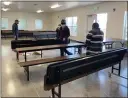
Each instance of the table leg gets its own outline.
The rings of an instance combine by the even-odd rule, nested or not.
[[[122,46],[123,48],[124,46],[124,42],[120,42]]]
[[[26,52],[25,53],[25,63],[27,61]]]
[[[78,53],[81,54],[82,54],[82,47],[78,47]]]
[[[120,77],[121,67],[121,61],[119,64],[119,69],[118,74]]]

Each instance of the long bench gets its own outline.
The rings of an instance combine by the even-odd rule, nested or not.
[[[70,56],[63,56],[59,57],[49,58],[37,60],[28,61],[24,62],[19,62],[18,64],[22,67],[24,68],[24,72],[26,73],[27,79],[29,82],[29,67],[34,66],[41,64],[49,63],[53,62],[51,63],[55,62],[64,61],[72,59],[76,59],[80,57],[80,55],[72,55]]]
[[[42,50],[50,50],[57,49],[68,48],[75,47],[73,48],[78,48],[78,53],[81,54],[82,52],[82,47],[86,46],[85,45],[81,43],[73,43],[69,44],[64,44],[50,45],[41,46],[31,47],[17,48],[12,51],[16,52],[16,56],[18,61],[19,61],[19,53],[25,53],[25,54],[24,58],[26,63],[27,59],[26,53],[29,52],[37,51],[41,51],[41,59],[42,57]],[[63,51],[60,51],[60,55],[61,53]]]
[[[56,38],[56,31],[42,31],[38,32],[33,32],[33,35],[36,40],[47,38],[47,39]]]
[[[37,39],[40,38],[55,38],[56,36],[56,31],[34,31],[30,30],[32,31],[26,30],[19,30],[19,38],[24,37],[28,38],[26,37],[32,38],[33,38],[33,37]],[[12,30],[2,30],[1,33],[1,37],[4,38],[11,38],[9,37],[13,38],[14,37],[14,33],[13,35]],[[44,36],[45,35],[47,36]]]
[[[123,59],[125,52],[126,54],[127,49],[125,48],[119,48],[121,49],[116,49],[109,51],[108,51],[87,57],[81,57],[74,60],[63,61],[58,63],[50,64],[47,68],[46,74],[44,78],[44,90],[47,90],[45,91],[51,90],[52,94],[52,98],[55,98],[55,94],[58,98],[61,98],[61,85],[63,85],[64,84],[80,78],[96,72],[103,69],[110,67],[114,67],[115,64],[119,64],[119,71],[118,75],[120,75],[121,63],[121,62]],[[58,87],[58,92],[55,91],[55,88]],[[113,73],[113,68],[112,71]]]
[[[13,32],[11,31],[13,30],[2,30],[1,33],[1,37],[4,38],[13,38],[14,36]],[[19,31],[19,37],[33,37],[33,32],[32,31],[20,30]]]
[[[52,39],[44,39],[40,40],[12,40],[11,43],[11,49],[21,48],[26,47],[40,46],[49,45],[61,44],[61,41],[60,40]]]

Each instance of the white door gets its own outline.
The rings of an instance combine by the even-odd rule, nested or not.
[[[92,31],[92,24],[97,21],[97,15],[95,14],[93,15],[88,15],[87,18],[87,31],[88,33],[91,29]]]

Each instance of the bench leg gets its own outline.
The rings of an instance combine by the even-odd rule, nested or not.
[[[128,78],[124,77],[120,75],[121,69],[121,62],[119,62],[119,67],[118,68],[114,68],[114,66],[112,67],[112,74],[120,77],[126,79],[128,79]],[[113,72],[115,70],[119,71],[118,72],[118,74],[117,74]],[[109,77],[111,77],[111,73],[109,73]]]
[[[19,61],[19,53],[18,52],[16,53],[17,61]]]
[[[122,46],[123,48],[124,46],[124,42],[120,42]]]
[[[121,67],[121,63],[120,61],[119,66],[118,74],[120,77]]]
[[[29,81],[29,67],[24,67],[24,71],[25,71],[27,77],[27,81]]]
[[[114,64],[112,67],[111,73],[112,72],[113,74],[114,72],[113,73],[114,70],[114,69],[118,71],[118,76],[120,76],[121,67],[121,63],[120,61],[119,66],[118,68],[114,68]]]
[[[114,66],[113,64],[111,72],[113,73]]]
[[[114,68],[114,64],[112,67],[111,73],[115,75],[116,75],[120,76],[121,68],[121,62],[119,62],[119,64],[118,68]],[[119,71],[118,72],[118,74],[115,74],[114,71],[115,70]]]
[[[61,98],[61,84],[59,84],[58,87],[58,92],[55,91],[55,88],[52,88],[51,92],[52,90],[52,98],[55,98],[55,94],[58,98]]]
[[[53,88],[52,91],[52,98],[55,98],[55,93],[54,95],[55,88]]]
[[[29,67],[26,67],[27,73],[27,81],[29,81]]]
[[[59,84],[58,91],[59,95],[58,98],[61,98],[61,84]]]
[[[25,63],[27,60],[27,56],[25,51],[25,57],[24,55],[25,59]]]
[[[41,59],[42,57],[42,49],[41,51]]]

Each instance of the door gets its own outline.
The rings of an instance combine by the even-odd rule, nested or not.
[[[87,32],[90,32],[88,31],[92,30],[92,24],[97,21],[97,15],[95,14],[91,15],[88,15],[87,18]]]

